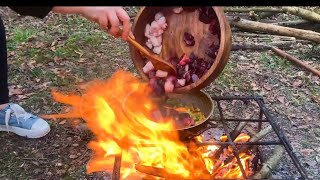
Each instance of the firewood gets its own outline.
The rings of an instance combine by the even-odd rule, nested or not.
[[[252,135],[252,136],[249,141],[250,142],[257,142],[267,135],[268,134],[272,132],[272,130],[273,130],[271,126],[269,126],[265,128],[261,130],[261,131],[256,134]]]
[[[320,43],[320,33],[314,32],[315,31],[304,30],[286,27],[275,25],[264,23],[247,20],[238,18],[236,18],[230,22],[230,24],[236,27],[244,30],[251,31],[265,32],[274,34],[279,35],[297,37],[295,38],[301,39],[308,40],[313,42]]]
[[[316,22],[320,22],[320,14],[317,13],[309,10],[298,7],[285,6],[280,8],[267,7],[263,7],[245,8],[232,8],[228,7],[224,8],[224,11],[227,12],[266,12],[283,13],[287,13],[298,16],[302,18],[307,20]]]
[[[120,178],[120,172],[121,164],[122,154],[119,154],[115,155],[115,157],[113,171],[112,176],[112,180],[119,180]]]
[[[306,69],[316,75],[320,77],[320,71],[319,71],[316,69],[304,63],[300,60],[294,57],[279,49],[274,47],[272,47],[271,50],[278,55],[292,62],[293,62],[301,67],[304,67],[302,68]]]
[[[285,6],[285,7],[280,8],[286,12],[290,13],[290,14],[298,16],[304,19],[316,22],[320,22],[320,14],[314,12],[309,10],[298,7]]]
[[[272,128],[273,127],[269,126],[268,127],[263,129],[259,132],[255,134],[251,133],[252,135],[252,136],[249,140],[248,142],[257,142],[263,138],[271,132],[272,132]],[[248,150],[253,148],[255,146],[251,146],[252,145],[248,146],[241,146],[238,151],[238,153],[242,153],[248,151]],[[228,158],[223,162],[226,164],[232,161],[233,157],[230,157]]]
[[[172,174],[166,171],[166,170],[162,168],[146,166],[138,164],[135,165],[136,170],[142,173],[146,173],[144,174],[160,177],[165,178],[167,180],[175,180],[179,179],[184,180],[188,180],[188,178],[184,178],[184,177],[178,175]],[[210,175],[209,173],[207,174],[203,174],[201,177],[201,178],[206,179],[210,179]]]
[[[264,44],[260,43],[260,44],[249,43],[233,44],[232,47],[231,51],[244,50],[256,50],[258,51],[271,50],[271,47],[274,46],[284,49],[291,49],[292,47],[291,45],[296,41],[291,42],[287,41],[283,41],[281,42],[275,42],[269,43],[269,45]]]
[[[272,153],[272,155],[263,165],[260,171],[256,173],[253,177],[255,179],[264,179],[270,176],[272,170],[273,171],[275,169],[281,158],[284,152],[284,147],[281,145],[276,147],[275,148]]]
[[[248,12],[252,11],[257,12],[273,12],[282,13],[283,11],[283,10],[279,8],[267,7],[261,7],[245,8],[239,8],[229,7],[225,7],[223,8],[224,12]]]
[[[242,130],[246,125],[249,122],[239,122],[237,126],[230,134],[231,141],[233,141],[238,137]],[[230,145],[221,145],[218,150],[216,150],[213,156],[213,157],[218,158],[219,158],[219,156],[224,152],[222,151]]]
[[[266,34],[249,33],[238,32],[235,32],[231,34],[233,35],[240,36],[251,37],[256,38],[254,37],[258,38],[262,37],[273,38],[281,40],[288,40],[293,41],[297,39],[295,37],[285,36],[276,35]]]

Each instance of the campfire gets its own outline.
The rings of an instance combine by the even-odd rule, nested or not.
[[[239,128],[229,134],[221,136],[219,140],[213,140],[203,142],[203,135],[198,135],[187,142],[180,139],[178,131],[176,131],[174,125],[170,119],[160,122],[153,121],[152,114],[158,108],[150,97],[151,91],[147,83],[141,82],[138,78],[127,72],[123,71],[117,71],[110,79],[90,82],[90,84],[82,95],[70,94],[62,94],[54,91],[52,94],[56,101],[72,106],[68,113],[48,115],[45,118],[83,118],[95,137],[87,146],[93,151],[92,157],[87,165],[87,173],[102,171],[112,172],[119,167],[120,174],[114,173],[115,177],[119,175],[121,179],[163,178],[166,179],[210,179],[214,178],[223,179],[243,179],[251,176],[255,173],[256,165],[257,151],[249,151],[248,146],[240,147],[242,143],[250,143],[254,144],[260,137],[251,137],[246,133],[241,132],[242,128]],[[235,153],[235,148],[240,150]]]

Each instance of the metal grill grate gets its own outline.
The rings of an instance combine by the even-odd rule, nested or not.
[[[283,132],[278,126],[268,110],[264,104],[263,98],[260,96],[218,96],[214,97],[211,97],[213,101],[216,101],[218,107],[220,118],[211,119],[206,122],[206,126],[195,133],[189,131],[187,139],[191,140],[195,137],[203,133],[209,129],[217,127],[213,122],[222,123],[224,131],[228,138],[228,142],[209,142],[199,143],[202,145],[217,145],[226,146],[231,145],[233,149],[234,157],[236,157],[238,163],[240,167],[242,174],[245,179],[251,179],[245,175],[244,169],[240,161],[239,154],[239,148],[236,146],[255,146],[278,145],[282,145],[285,149],[287,153],[290,157],[292,161],[300,175],[300,179],[308,179],[306,171],[302,165],[301,165],[293,151],[293,149],[285,136]],[[271,125],[273,132],[278,136],[278,140],[274,141],[252,142],[232,142],[235,138],[231,131],[230,133],[227,124],[229,122],[253,122],[258,123],[258,129],[260,132],[263,122]],[[221,101],[234,101],[232,100],[251,101],[255,101],[259,107],[259,119],[245,119],[225,118],[225,116],[221,106]],[[114,180],[118,180],[120,177],[121,159],[121,155],[115,157],[115,165],[113,170],[112,179]]]

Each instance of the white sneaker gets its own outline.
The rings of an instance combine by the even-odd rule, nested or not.
[[[23,136],[29,138],[38,138],[42,137],[46,135],[50,132],[50,127],[48,123],[44,120],[32,114],[28,113],[20,106],[16,104],[10,103],[4,109],[0,110],[0,131],[5,131],[12,132],[20,136]]]

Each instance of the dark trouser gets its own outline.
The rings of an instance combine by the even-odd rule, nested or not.
[[[5,28],[2,20],[0,16],[0,104],[4,104],[9,102],[8,80],[8,73],[7,56],[6,37]]]

